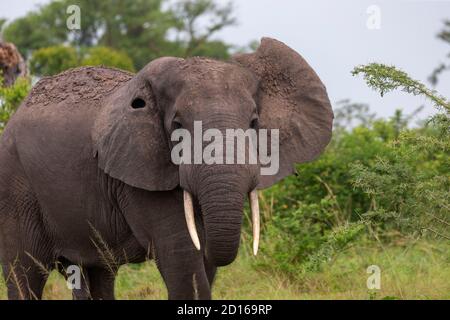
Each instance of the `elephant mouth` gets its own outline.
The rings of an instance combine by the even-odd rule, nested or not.
[[[184,206],[185,217],[189,234],[194,245],[197,250],[201,250],[200,242],[196,227],[195,218],[193,199],[192,195],[188,191],[184,190],[183,192]],[[258,195],[256,188],[248,194],[250,204],[252,220],[253,246],[253,253],[256,257],[258,250],[259,246],[260,234],[260,215]]]

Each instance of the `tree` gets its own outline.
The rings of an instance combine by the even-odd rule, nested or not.
[[[49,4],[42,6],[37,10],[29,13],[23,17],[6,24],[3,31],[3,36],[5,40],[14,42],[23,56],[27,59],[31,56],[32,51],[37,49],[62,44],[67,40],[68,34],[65,22],[65,6],[64,2],[56,1],[49,2]]]
[[[139,69],[155,58],[166,55],[185,56],[204,54],[219,58],[226,58],[230,46],[218,40],[212,41],[211,36],[220,30],[234,23],[231,4],[222,7],[209,0],[184,0],[178,1],[173,4],[167,0],[113,0],[109,1],[95,0],[61,0],[51,2],[26,15],[7,24],[4,30],[4,39],[13,39],[22,53],[29,59],[33,51],[43,48],[64,44],[72,46],[77,50],[98,46],[104,46],[123,51],[133,60],[135,69]],[[69,31],[66,26],[67,15],[66,10],[69,5],[78,5],[81,10],[81,29]],[[197,22],[204,19],[208,20],[200,27]],[[170,38],[172,34],[176,34],[176,40]]]
[[[229,46],[220,41],[212,41],[211,38],[214,34],[226,27],[234,25],[237,21],[233,16],[233,7],[231,2],[223,6],[219,6],[213,0],[182,0],[177,3],[174,9],[175,15],[178,21],[178,41],[184,49],[183,56],[205,55],[223,59],[228,57],[228,52]],[[209,24],[202,27],[200,22],[206,18],[209,18]]]
[[[121,69],[130,71],[134,71],[133,63],[126,53],[120,52],[107,47],[94,47],[89,49],[81,61],[81,65],[90,66],[97,66],[102,65]]]
[[[60,45],[39,49],[34,52],[30,60],[31,72],[37,76],[49,76],[57,74],[65,70],[79,66],[100,66],[100,65],[122,69],[130,71],[134,71],[133,63],[131,59],[126,53],[102,46],[89,48],[85,50],[81,50],[77,51],[75,48],[68,46]]]
[[[357,67],[352,71],[353,75],[362,74],[368,86],[382,94],[399,89],[410,94],[423,96],[433,102],[438,112],[426,126],[422,132],[404,130],[396,136],[396,140],[388,147],[392,149],[394,157],[377,157],[376,161],[370,166],[359,163],[354,163],[350,171],[354,179],[354,186],[364,191],[370,198],[371,206],[365,215],[373,218],[376,222],[385,224],[389,221],[415,236],[426,232],[441,238],[450,239],[448,215],[450,192],[448,157],[450,153],[450,102],[447,98],[428,88],[423,84],[411,78],[405,72],[394,67],[376,63]],[[394,124],[403,117],[396,115]],[[398,131],[397,125],[393,128]]]
[[[78,64],[78,58],[76,50],[73,48],[68,46],[58,45],[39,49],[34,52],[30,61],[30,65],[31,73],[37,76],[50,76],[61,72],[70,68],[76,67]]]

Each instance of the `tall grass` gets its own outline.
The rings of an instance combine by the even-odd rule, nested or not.
[[[342,252],[319,272],[311,272],[300,281],[294,281],[288,276],[260,270],[254,266],[257,260],[267,258],[263,256],[255,258],[246,249],[242,250],[236,261],[231,265],[220,269],[213,288],[213,299],[375,299],[450,299],[450,243],[443,241],[420,241],[414,244],[382,247],[372,242],[348,248]],[[116,298],[121,299],[167,299],[167,293],[163,282],[153,261],[137,265],[126,265],[121,267],[116,282]],[[71,299],[71,295],[62,276],[53,271],[45,288],[44,299]],[[381,290],[368,290],[366,284],[368,275],[366,271],[369,265],[378,265],[381,270]],[[4,282],[0,279],[0,299],[6,299],[6,290]]]

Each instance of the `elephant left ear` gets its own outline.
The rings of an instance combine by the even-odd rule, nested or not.
[[[131,186],[151,191],[161,191],[174,189],[179,184],[178,168],[171,160],[167,136],[164,129],[162,112],[158,107],[155,94],[150,83],[154,81],[160,81],[168,67],[179,60],[175,58],[161,58],[152,62],[125,84],[105,99],[97,116],[92,133],[94,155],[98,156],[98,165],[107,175],[120,180]]]
[[[253,72],[259,81],[259,91],[257,97],[257,101],[259,116],[259,127],[266,129],[279,129],[279,171],[272,175],[260,176],[260,183],[258,188],[266,188],[288,175],[294,173],[294,164],[310,161],[318,157],[330,141],[333,121],[333,112],[325,87],[315,72],[303,58],[296,52],[283,43],[274,39],[263,38],[259,47],[255,53],[247,54],[240,54],[233,57],[233,61]]]

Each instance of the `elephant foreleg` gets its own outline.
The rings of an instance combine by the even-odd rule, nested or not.
[[[114,290],[115,278],[116,274],[109,270],[104,268],[93,267],[88,269],[89,280],[89,284],[91,296],[92,300],[115,300]]]
[[[122,208],[126,220],[142,247],[151,249],[151,256],[154,258],[168,290],[169,299],[211,299],[211,294],[210,286],[203,259],[203,252],[196,249],[193,244],[188,231],[184,214],[182,191],[158,193],[148,192],[138,189],[129,190],[127,197],[123,197]]]
[[[71,277],[69,268],[72,266],[76,266],[81,271],[79,275],[80,279],[78,279],[79,287],[74,287],[72,290],[72,294],[73,300],[90,300],[91,298],[88,270],[81,267],[71,262],[64,258],[59,258],[57,264],[57,268],[59,272],[63,275],[67,282],[69,279],[70,275]]]
[[[81,271],[79,282],[80,286],[72,289],[73,300],[115,300],[114,291],[115,274],[106,268],[96,267],[82,268],[78,266]],[[74,264],[64,259],[60,258],[58,268],[59,272],[64,276],[66,280],[69,279],[68,268],[69,267]]]
[[[33,263],[27,263],[19,258],[14,261],[3,265],[3,272],[6,282],[8,295],[8,299],[13,300],[41,300],[43,291],[48,275],[45,271],[41,270]]]

